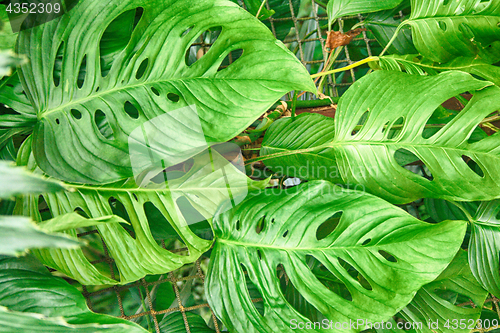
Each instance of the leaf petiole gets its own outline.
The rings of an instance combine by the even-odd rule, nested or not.
[[[368,57],[362,60],[347,66],[340,68],[328,71],[315,74],[311,75],[311,78],[315,78],[317,77],[324,76],[340,72],[349,70],[360,66],[369,62],[376,61],[378,61],[379,57],[373,56],[372,57]]]

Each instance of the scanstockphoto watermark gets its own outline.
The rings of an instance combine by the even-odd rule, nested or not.
[[[294,319],[290,321],[290,327],[292,330],[315,329],[331,329],[351,331],[353,330],[382,329],[403,329],[407,330],[412,329],[423,329],[424,325],[422,322],[400,322],[396,323],[390,322],[373,322],[363,319],[344,321],[346,322],[336,322],[326,319],[319,322],[305,322]]]

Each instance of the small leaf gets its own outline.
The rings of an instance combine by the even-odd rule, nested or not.
[[[399,5],[403,0],[381,0],[377,1],[367,0],[330,0],[327,5],[327,9],[329,20],[329,24],[331,25],[333,21],[344,16],[354,15],[368,13],[384,10],[391,9]]]
[[[77,248],[81,245],[76,239],[72,239],[63,235],[53,235],[46,233],[30,221],[29,218],[18,216],[0,216],[0,254],[7,255],[18,255],[24,252],[28,249],[37,248]]]
[[[37,175],[31,174],[21,167],[12,167],[9,162],[0,161],[0,198],[4,199],[23,194],[39,194],[60,191],[64,191],[65,189],[61,184],[56,182],[47,180]]]

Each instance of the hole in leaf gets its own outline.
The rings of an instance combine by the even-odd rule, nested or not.
[[[151,87],[152,92],[157,96],[160,96],[160,92],[154,87]]]
[[[90,218],[88,214],[84,211],[83,210],[82,208],[78,207],[75,210],[73,210],[81,216],[88,219]]]
[[[259,234],[263,231],[262,230],[266,227],[266,217],[265,215],[257,222],[256,227],[256,233]]]
[[[136,194],[134,193],[132,194],[135,200],[135,201],[139,201],[139,200]]]
[[[209,29],[204,32],[198,36],[187,50],[186,53],[186,62],[187,66],[191,66],[204,56],[206,54],[207,54],[211,46],[215,43],[219,36],[222,30],[222,26],[217,26]]]
[[[171,101],[175,103],[179,101],[180,100],[180,96],[176,94],[172,93],[168,93],[167,96],[167,98]]]
[[[81,63],[77,80],[77,85],[80,90],[83,86],[85,81],[86,71],[86,59],[87,55],[85,55]]]
[[[473,159],[468,156],[464,155],[462,155],[462,158],[463,160],[471,170],[479,176],[483,178],[484,178],[484,173],[482,169]]]
[[[318,241],[323,239],[327,237],[331,234],[332,234],[338,225],[343,212],[336,212],[334,215],[329,218],[319,226],[316,232],[316,237]]]
[[[53,216],[49,208],[49,206],[43,195],[40,195],[38,199],[38,208],[42,221],[44,221],[49,220],[53,218]]]
[[[53,81],[55,86],[58,87],[60,83],[60,79],[62,64],[64,48],[64,42],[61,42],[58,49],[54,63],[53,72]]]
[[[240,220],[237,220],[236,225],[236,230],[240,231],[239,230],[241,229],[241,224]]]
[[[60,120],[58,119],[55,120],[55,121],[58,126],[60,124]]]
[[[148,58],[147,58],[143,60],[136,73],[136,79],[138,80],[142,78],[146,71],[148,66],[149,60]]]
[[[164,240],[167,245],[176,240],[183,242],[182,241],[175,230],[170,223],[161,212],[152,202],[147,202],[143,204],[144,211],[148,222],[149,228],[154,239],[158,241]]]
[[[228,54],[224,59],[220,65],[218,69],[218,71],[220,71],[226,68],[233,63],[243,55],[244,51],[243,49],[238,49],[228,53]]]
[[[445,31],[447,30],[447,26],[445,22],[443,21],[439,21],[438,24],[441,30]]]
[[[82,117],[82,115],[80,111],[76,109],[71,109],[71,113],[75,119],[81,119]]]
[[[139,111],[131,102],[127,101],[124,105],[124,109],[125,111],[130,117],[134,119],[138,119],[139,117]]]
[[[354,135],[360,131],[362,127],[366,122],[369,116],[369,111],[365,111],[360,118],[356,127],[352,132],[351,134]]]
[[[252,281],[249,276],[247,267],[242,263],[241,265],[242,271],[243,269],[246,284],[250,299],[254,300],[261,299],[263,298],[261,293],[257,286]],[[264,316],[264,305],[262,301],[260,302],[252,302],[257,312],[262,316]]]
[[[364,246],[368,245],[371,241],[373,239],[370,238],[368,238],[364,240],[362,244],[362,246]]]
[[[394,263],[397,262],[397,259],[392,255],[385,251],[381,250],[378,251],[387,261],[394,262]]]
[[[404,117],[400,117],[394,121],[393,122],[388,124],[386,130],[387,134],[386,135],[387,139],[393,139],[397,137],[398,135],[402,130],[404,126]]]
[[[283,235],[284,238],[286,238],[289,232],[289,230],[286,230]]]
[[[456,114],[454,112],[447,109],[440,105],[433,113],[427,121],[422,132],[422,136],[425,140],[430,138],[440,131],[443,126],[454,118]]]
[[[434,179],[427,166],[412,152],[404,148],[400,148],[395,152],[394,157],[399,165],[412,172],[415,174],[427,179],[431,181]]]
[[[109,124],[106,116],[102,110],[96,110],[94,117],[94,122],[101,135],[106,139],[110,140],[114,140],[114,135],[112,129]]]
[[[361,286],[367,290],[372,290],[372,288],[370,284],[363,275],[358,272],[353,266],[341,258],[339,256],[338,260],[341,266],[346,270],[348,274],[359,282]]]
[[[259,260],[262,260],[262,254],[260,250],[258,249],[257,248],[257,253]]]
[[[101,38],[99,46],[100,55],[101,73],[102,77],[106,77],[110,70],[114,61],[120,52],[121,52],[125,49],[131,38],[133,31],[143,14],[143,7],[137,7],[139,8],[129,10],[119,15],[108,25]]]
[[[209,223],[205,218],[198,210],[196,210],[189,200],[183,196],[176,200],[177,205],[188,225],[189,229],[200,238],[208,240],[213,239],[213,235],[212,230]]]
[[[187,35],[194,27],[194,26],[195,25],[191,26],[183,32],[181,33],[180,37],[183,37]]]
[[[122,202],[114,197],[110,197],[108,200],[108,203],[114,215],[116,215],[120,217],[126,221],[130,223],[130,219],[127,211],[125,207]],[[135,239],[135,232],[131,224],[121,223],[120,224],[121,226],[128,231],[131,236]]]
[[[352,301],[352,295],[348,289],[345,283],[336,276],[326,267],[318,260],[313,256],[307,254],[306,260],[310,268],[313,272],[316,278],[328,289],[344,299],[348,301]]]

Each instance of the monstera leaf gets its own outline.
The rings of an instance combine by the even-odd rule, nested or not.
[[[91,312],[87,307],[85,299],[79,291],[62,279],[55,277],[42,265],[31,257],[15,258],[0,258],[0,323],[2,332],[71,332],[86,333],[103,332],[120,333],[124,332],[137,333],[143,333],[148,332],[130,321]]]
[[[465,201],[491,200],[500,196],[500,182],[496,176],[500,170],[500,156],[497,148],[500,143],[500,135],[496,134],[473,143],[468,141],[474,130],[485,117],[500,108],[500,89],[489,82],[478,80],[462,72],[447,72],[434,76],[422,76],[390,71],[378,71],[357,81],[340,99],[335,120],[319,115],[304,114],[293,120],[289,118],[275,122],[267,132],[262,145],[260,158],[271,169],[284,174],[305,179],[325,179],[358,187],[394,203],[407,203],[419,198],[428,197]],[[431,137],[424,137],[423,133],[426,123],[444,101],[466,91],[474,93],[474,97],[463,110]],[[433,178],[429,179],[405,169],[402,165],[419,160],[428,168]],[[401,156],[412,157],[407,163]]]
[[[463,333],[470,332],[476,325],[476,321],[480,317],[483,304],[488,294],[479,284],[474,277],[467,262],[467,252],[461,250],[452,262],[440,276],[434,281],[424,286],[416,295],[410,304],[401,312],[403,316],[408,322],[424,324],[415,331],[420,333],[451,332],[449,333],[458,332]],[[470,307],[458,306],[454,304],[469,302],[471,299],[474,303],[476,307]],[[429,327],[429,323],[433,323],[435,326]]]
[[[334,20],[344,16],[375,12],[378,11],[391,9],[398,6],[403,0],[382,0],[378,1],[362,0],[330,0],[327,5],[327,9],[329,20],[330,26]]]
[[[500,32],[498,28],[500,21],[500,0],[492,0],[487,2],[479,0],[463,0],[453,1],[431,0],[412,0],[412,7],[410,19],[404,23],[410,25],[415,46],[420,53],[429,59],[441,63],[450,61],[457,57],[479,58],[489,65],[500,61]]]
[[[278,266],[286,274],[290,282],[305,299],[328,319],[340,323],[359,320],[381,321],[387,320],[410,301],[421,286],[433,281],[451,261],[461,244],[466,228],[465,221],[448,221],[438,224],[429,224],[416,219],[400,209],[374,196],[361,192],[343,189],[324,181],[305,183],[278,194],[271,188],[218,216],[213,223],[217,241],[213,249],[205,287],[209,303],[216,314],[231,332],[321,332],[316,328],[304,329],[310,321],[287,302],[280,288]],[[318,260],[333,279],[346,286],[348,295],[340,295],[325,287],[313,273],[308,265],[309,260]],[[258,289],[263,299],[264,311],[262,315],[257,311],[248,292],[246,279],[250,280]],[[338,213],[342,214],[337,224],[329,227],[329,233],[319,232],[324,222],[328,223]],[[364,328],[357,329],[332,329],[331,332],[356,332]]]
[[[69,13],[47,23],[19,33],[16,52],[26,55],[31,60],[20,68],[19,75],[38,117],[34,133],[33,147],[36,160],[41,169],[49,175],[66,181],[93,184],[109,183],[125,179],[133,175],[129,154],[129,139],[132,132],[160,116],[188,107],[193,113],[181,114],[176,120],[181,126],[173,125],[156,130],[157,141],[163,143],[163,149],[173,153],[184,152],[185,146],[193,144],[191,134],[202,134],[207,143],[227,141],[241,132],[278,99],[291,89],[314,91],[315,87],[305,68],[281,42],[276,41],[272,34],[262,23],[232,2],[225,0],[202,0],[198,1],[168,0],[143,1],[137,0],[97,2],[90,0],[81,0]],[[185,54],[206,30],[220,31],[219,37],[207,53],[193,64],[186,64]],[[229,52],[243,49],[243,55],[227,68],[217,71]],[[170,166],[172,161],[166,160],[165,167]]]
[[[106,186],[74,185],[66,185],[71,191],[42,195],[53,218],[73,212],[77,210],[89,217],[95,223],[89,224],[85,219],[71,223],[66,223],[62,220],[48,225],[40,214],[39,196],[27,196],[18,207],[18,213],[30,216],[44,227],[54,231],[62,231],[73,237],[77,236],[79,227],[95,226],[118,270],[119,276],[114,277],[107,267],[92,264],[83,249],[45,249],[32,251],[44,264],[61,272],[85,285],[122,284],[135,281],[148,274],[160,274],[174,270],[187,263],[193,262],[204,252],[210,248],[212,241],[199,238],[191,228],[204,219],[211,220],[222,202],[229,200],[235,204],[241,202],[249,191],[267,186],[267,181],[251,181],[247,176],[217,153],[213,151],[195,157],[191,169],[181,177],[175,178],[168,173],[146,186],[137,186],[134,179]],[[188,254],[174,253],[162,248],[152,234],[152,228],[159,223],[162,229],[178,237],[186,246]],[[198,218],[190,216],[182,209],[182,200],[190,203]],[[109,220],[102,221],[103,216],[109,216],[119,213],[126,221]],[[36,165],[32,158],[24,162],[36,170]],[[21,148],[22,153],[29,145],[30,139]],[[124,227],[133,232],[133,237]]]

